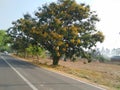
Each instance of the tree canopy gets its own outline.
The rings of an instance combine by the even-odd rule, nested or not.
[[[17,38],[22,36],[22,39],[26,39],[21,41],[28,42],[25,44],[32,43],[33,43],[39,46],[40,47],[44,48],[50,52],[53,60],[53,65],[58,65],[59,59],[63,56],[65,56],[65,58],[69,58],[72,60],[73,60],[77,57],[88,58],[90,58],[90,56],[88,52],[85,51],[88,49],[92,49],[92,47],[96,46],[97,41],[102,43],[104,39],[104,37],[103,33],[97,30],[95,26],[96,24],[99,20],[96,13],[93,10],[92,12],[89,5],[81,4],[77,4],[75,0],[58,0],[58,2],[56,3],[50,3],[48,6],[47,4],[40,8],[35,12],[35,18],[33,18],[29,15],[27,14],[22,18],[13,23],[13,27],[8,31],[11,36],[17,37]]]

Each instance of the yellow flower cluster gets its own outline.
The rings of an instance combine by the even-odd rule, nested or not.
[[[60,54],[61,53],[57,52],[57,56],[60,56]]]
[[[62,22],[58,19],[55,19],[55,21],[58,25],[59,24]]]
[[[70,42],[73,43],[79,44],[81,42],[80,39],[74,40],[75,39],[71,39]]]
[[[46,31],[43,35],[44,38],[47,37],[48,33],[47,35]]]
[[[59,49],[59,47],[56,47],[55,50],[58,51]]]
[[[76,31],[74,31],[71,33],[77,36],[78,34],[78,32]]]
[[[85,7],[81,5],[80,7],[79,5],[79,9],[83,10],[87,10],[86,9]]]
[[[57,45],[58,43],[58,46],[60,46],[64,43],[62,41],[58,41]]]
[[[78,39],[77,41],[78,45],[80,43],[80,39]]]
[[[61,30],[66,31],[67,30],[66,27],[62,27],[64,28]]]
[[[59,40],[60,39],[64,37],[62,35],[58,35]]]
[[[78,29],[77,27],[73,26],[72,25],[71,30],[76,32]]]
[[[32,27],[32,32],[35,33],[36,31],[35,27]]]
[[[61,49],[64,51],[66,51],[66,48]]]
[[[51,32],[52,37],[56,39],[58,38],[58,34],[53,32]]]
[[[70,45],[66,44],[66,48],[67,47]]]
[[[76,41],[73,39],[71,39],[70,42],[73,43]]]

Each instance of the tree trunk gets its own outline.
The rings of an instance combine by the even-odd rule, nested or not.
[[[59,61],[59,57],[55,57],[57,58],[53,58],[53,65],[58,65]]]
[[[39,63],[39,55],[37,53],[37,63]]]

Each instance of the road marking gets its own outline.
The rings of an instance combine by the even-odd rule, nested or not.
[[[18,71],[8,62],[5,58],[1,56],[1,57],[13,70],[25,81],[28,85],[30,87],[34,90],[39,90],[28,80]]]

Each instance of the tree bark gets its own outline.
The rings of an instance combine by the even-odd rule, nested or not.
[[[55,57],[57,58],[53,58],[53,65],[58,65],[59,61],[59,57]]]

